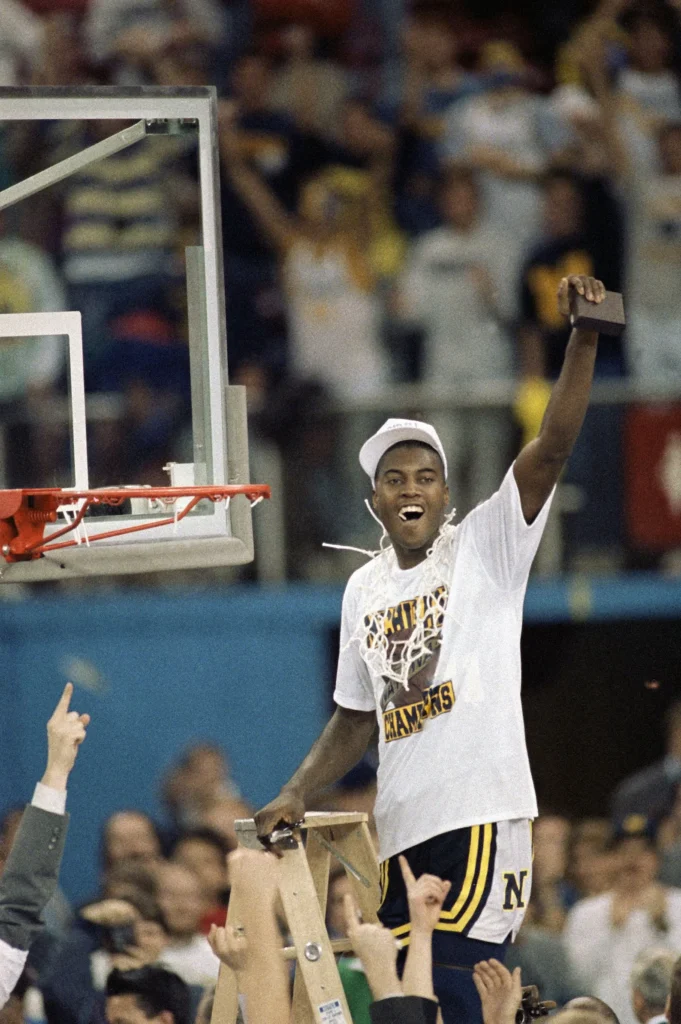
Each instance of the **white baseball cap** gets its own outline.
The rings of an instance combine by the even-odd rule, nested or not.
[[[445,480],[447,476],[447,462],[443,447],[439,437],[433,426],[427,423],[416,420],[391,418],[387,420],[379,430],[363,444],[359,454],[359,461],[362,468],[369,476],[373,484],[375,480],[376,473],[380,460],[387,450],[401,442],[415,441],[422,442],[435,450],[442,460]]]

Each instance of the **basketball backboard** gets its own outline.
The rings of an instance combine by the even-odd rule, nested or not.
[[[192,163],[200,204],[200,237],[185,249],[186,283],[186,391],[191,401],[191,427],[175,461],[171,456],[165,483],[185,485],[249,483],[248,442],[245,390],[228,386],[219,183],[216,92],[214,88],[87,88],[0,88],[0,122],[97,123],[97,140],[55,160],[28,178],[0,192],[0,210],[30,204],[34,195],[60,182],[68,183],[87,169],[134,147],[155,147],[174,137],[182,141],[184,159]],[[151,523],[151,529],[78,546],[30,561],[7,564],[0,558],[0,582],[14,582],[238,564],[253,560],[251,509],[247,498],[241,495],[228,502],[202,502],[172,530],[152,525],[166,516],[152,502],[136,501],[115,518],[115,525],[138,520]],[[66,407],[71,436],[72,479],[41,482],[82,489],[92,486],[160,485],[163,466],[157,466],[153,480],[106,478],[106,464],[93,467],[91,410],[97,402],[87,389],[89,337],[81,338],[81,311],[45,311],[0,315],[0,339],[26,336],[59,335],[67,338],[69,395]],[[3,487],[35,486],[35,482],[14,479],[1,481]],[[59,528],[60,523],[47,525],[45,539]],[[107,525],[100,514],[97,528]],[[112,121],[111,134],[105,128]]]

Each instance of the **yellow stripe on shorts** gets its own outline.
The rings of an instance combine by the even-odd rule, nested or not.
[[[477,910],[485,889],[490,869],[493,828],[491,823],[483,826],[473,826],[471,833],[471,842],[466,874],[462,888],[454,905],[450,911],[442,911],[437,929],[456,932],[463,932]],[[476,864],[480,840],[481,827],[482,829],[482,849],[479,867],[476,872]],[[462,911],[472,891],[472,895],[467,907]]]
[[[379,875],[381,890],[381,905],[383,904],[386,898],[389,882],[389,868],[390,860],[388,859],[380,864]]]
[[[440,915],[440,920],[452,920],[456,918],[461,911],[469,896],[475,880],[475,873],[480,837],[480,826],[476,825],[471,828],[471,833],[466,873],[462,887],[456,900],[451,909],[447,911],[443,910]]]

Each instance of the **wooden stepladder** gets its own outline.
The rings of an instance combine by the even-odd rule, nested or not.
[[[280,894],[293,944],[281,952],[284,958],[297,960],[293,995],[292,1024],[352,1024],[334,954],[352,950],[348,939],[330,940],[325,924],[330,863],[333,855],[342,864],[351,883],[356,901],[365,922],[376,922],[380,896],[378,861],[368,828],[366,812],[314,812],[306,814],[304,822],[292,831],[291,838],[279,844],[282,854],[280,876]],[[236,1024],[240,978],[230,968],[222,963],[216,992],[211,1024]],[[261,850],[253,819],[244,819],[234,823],[240,845]],[[227,927],[247,927],[247,907],[241,906],[236,893],[230,899]]]

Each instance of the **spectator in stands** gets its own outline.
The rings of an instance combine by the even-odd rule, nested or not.
[[[110,324],[110,343],[99,364],[98,387],[108,395],[116,397],[121,408],[118,418],[92,424],[89,438],[91,482],[94,486],[106,486],[111,480],[142,479],[149,484],[167,485],[168,477],[161,467],[177,459],[177,447],[181,442],[190,417],[190,375],[188,346],[168,316],[158,309],[141,310],[117,318]]]
[[[587,1015],[592,1022],[594,1017],[602,1024],[620,1024],[619,1019],[611,1007],[600,998],[592,996],[578,996],[569,1001],[564,1008],[565,1011],[578,1011]]]
[[[169,769],[162,782],[163,798],[171,816],[174,827],[179,831],[205,824],[203,818],[207,810],[222,799],[238,799],[240,795],[237,786],[230,774],[230,768],[224,751],[217,746],[208,742],[200,742],[189,747]]]
[[[316,135],[330,139],[336,138],[343,104],[349,93],[349,81],[347,73],[338,62],[318,55],[319,43],[310,24],[293,24],[281,31],[280,38],[283,60],[273,75],[269,99],[272,109],[287,114],[299,127]]]
[[[386,164],[390,161],[391,142],[389,134],[377,130],[374,135],[375,149],[371,186],[333,170],[307,181],[301,193],[299,216],[290,215],[264,180],[243,160],[228,122],[222,122],[221,141],[233,188],[257,219],[278,256],[287,296],[290,325],[289,369],[294,381],[318,383],[332,397],[342,400],[378,397],[385,393],[391,370],[381,333],[382,310],[374,261],[374,225],[386,208]],[[339,464],[338,454],[331,450],[311,480],[301,481],[296,494],[306,489],[315,491],[312,502],[326,538],[363,542],[367,520],[363,505],[364,493],[352,463]],[[367,431],[366,417],[356,415],[343,418],[344,451],[352,451]],[[313,428],[307,444],[311,450],[324,435]],[[302,566],[319,555],[312,551],[299,558]],[[313,542],[317,530],[308,534],[307,543]]]
[[[210,829],[220,834],[231,847],[236,846],[235,820],[250,817],[251,809],[241,796],[236,783],[231,775],[228,761],[223,750],[212,744],[205,742],[191,746],[169,770],[162,783],[163,798],[171,817],[174,837],[184,830],[199,827]]]
[[[224,151],[225,132],[221,129],[221,152],[224,174],[222,193],[222,215],[228,326],[230,339],[230,363],[232,370],[246,363],[265,367],[271,372],[281,374],[286,364],[286,329],[275,255],[259,220],[232,185],[229,169],[231,154]],[[285,208],[294,209],[301,181],[320,165],[317,144],[309,145],[309,136],[299,131],[290,115],[272,108],[270,101],[273,80],[271,59],[253,47],[239,56],[230,74],[230,98],[223,106],[220,123],[229,127],[227,138],[242,159],[251,163]]]
[[[203,889],[203,896],[207,909],[200,923],[200,931],[204,934],[208,934],[211,924],[224,925],[226,920],[226,912],[228,897],[227,856],[235,846],[229,842],[217,831],[204,827],[198,827],[181,833],[175,843],[172,853],[172,860],[183,865],[193,871],[200,879]]]
[[[588,237],[588,243],[603,279],[611,290],[621,290],[625,264],[626,241],[624,219],[625,210],[620,192],[613,180],[610,150],[599,104],[584,87],[572,83],[556,88],[551,96],[550,103],[556,117],[566,125],[567,136],[566,145],[552,154],[552,167],[572,171],[580,183],[584,206],[583,229]],[[609,373],[622,373],[621,356],[609,369]],[[604,372],[602,356],[599,374]]]
[[[670,291],[676,291],[681,280],[679,262],[681,251],[681,122],[670,122],[661,127],[658,136],[659,172],[633,170],[628,182],[630,205],[630,240],[627,294],[629,324],[627,332],[628,355],[632,376],[645,385],[678,385],[681,381],[681,344],[679,340],[681,325],[681,312]]]
[[[571,828],[568,820],[562,816],[546,814],[535,820],[533,830],[533,849],[534,853],[532,883],[532,924],[558,935],[562,932],[567,911],[576,901],[577,895],[566,879],[568,848]]]
[[[517,1014],[521,1004],[521,999],[527,994],[533,1002],[544,997],[544,992],[537,992],[537,986],[522,987],[521,971],[517,967],[512,974],[505,965],[495,960],[481,962],[475,966],[474,981],[481,1000],[484,1024],[515,1024]],[[551,1020],[558,1020],[563,1024],[619,1024],[618,1018],[611,1008],[600,999],[590,996],[579,996],[569,1001]]]
[[[581,990],[567,956],[561,935],[553,934],[534,921],[534,892],[525,920],[514,942],[508,946],[504,962],[510,971],[520,967],[523,977],[531,980],[538,988],[543,999],[554,1001],[560,1005],[577,996]]]
[[[595,83],[594,74],[603,70],[609,83],[613,64],[619,66],[615,71],[613,99],[614,110],[629,158],[644,170],[651,171],[657,164],[656,141],[658,131],[664,123],[681,119],[681,98],[679,92],[679,15],[674,4],[647,5],[626,0],[602,0],[593,15],[576,31],[572,48],[587,83],[593,89]],[[623,50],[621,28],[625,31]]]
[[[425,328],[422,379],[431,394],[444,398],[472,386],[512,380],[514,372],[509,326],[514,316],[514,292],[517,270],[511,242],[487,219],[482,204],[478,178],[472,170],[452,167],[441,181],[441,209],[445,225],[423,235],[414,247],[401,287],[402,315]],[[508,422],[504,413],[493,407],[451,413],[438,413],[430,417],[450,454],[459,517],[463,515],[498,487],[507,465]]]
[[[253,165],[261,166],[262,160],[247,161],[237,133],[226,115],[221,124],[221,147],[233,189],[250,212],[281,261],[288,299],[292,333],[290,357],[291,372],[298,378],[317,378],[339,396],[380,393],[387,379],[387,364],[379,340],[379,311],[370,259],[370,230],[375,211],[371,209],[383,201],[382,181],[373,193],[364,193],[361,208],[330,175],[307,182],[301,194],[299,218],[289,215],[266,176],[254,172]],[[380,145],[390,145],[381,136]]]
[[[557,168],[547,172],[543,180],[543,232],[530,251],[521,276],[520,345],[521,369],[526,382],[554,378],[559,371],[569,334],[559,317],[555,297],[556,282],[567,273],[590,273],[606,281],[607,288],[617,287],[605,275],[605,271],[612,268],[612,261],[604,256],[607,247],[597,241],[586,217],[585,195],[583,181],[571,172]],[[582,433],[569,462],[567,481],[579,488],[581,502],[579,510],[566,525],[566,546],[569,558],[577,547],[601,552],[616,546],[622,531],[621,469],[618,458],[603,458],[606,451],[611,454],[619,451],[621,430],[619,413],[616,409],[594,406],[589,411]],[[620,338],[601,336],[595,370],[597,376],[617,375],[622,369],[622,354]]]
[[[650,949],[644,951],[637,959],[632,970],[631,979],[632,1005],[639,1024],[665,1024],[665,1009],[669,996],[674,968],[677,958],[676,953],[666,949]]]
[[[148,861],[132,859],[124,859],[115,864],[106,871],[101,894],[103,898],[121,899],[126,900],[129,893],[135,894],[139,892],[156,900],[158,886],[156,875],[156,868],[159,862],[156,858]]]
[[[160,962],[169,969],[176,971],[187,984],[202,985],[216,981],[219,964],[210,947],[206,938],[200,931],[201,923],[207,911],[207,907],[200,878],[194,871],[177,862],[165,862],[158,867],[158,899],[170,941],[160,956]]]
[[[392,163],[394,139],[392,130],[379,120],[369,103],[355,95],[344,103],[338,123],[338,145],[328,147],[325,157],[326,164],[317,175],[310,178],[308,185],[317,180],[323,188],[330,188],[339,195],[346,209],[345,217],[348,224],[360,224],[366,220],[367,253],[371,269],[379,288],[391,282],[402,267],[406,250],[405,240],[392,215]]]
[[[568,883],[576,892],[577,896],[583,898],[602,894],[610,890],[613,880],[613,857],[610,846],[612,835],[611,824],[605,819],[584,819],[574,824],[570,838],[567,877]]]
[[[672,977],[670,993],[668,1001],[665,1010],[665,1014],[666,1018],[670,1024],[681,1024],[681,958],[676,961]]]
[[[196,1018],[194,1024],[211,1024],[215,995],[215,987],[207,987],[197,1010]],[[242,1018],[236,1024],[243,1024]]]
[[[482,172],[485,201],[492,222],[510,235],[522,254],[536,236],[540,221],[540,196],[538,182],[547,169],[550,156],[566,144],[567,134],[562,123],[556,118],[547,99],[531,92],[527,86],[527,68],[520,52],[506,42],[489,43],[481,55],[481,70],[491,78],[495,87],[456,106],[449,113],[441,150],[444,161],[466,161]]]
[[[415,8],[407,17],[402,32],[404,71],[401,94],[381,106],[381,115],[398,129],[398,145],[396,175],[397,207],[400,223],[413,235],[436,227],[439,222],[439,207],[437,189],[440,166],[439,148],[446,131],[447,120],[463,102],[483,90],[483,82],[478,75],[462,68],[458,59],[458,42],[452,26],[450,14],[443,8]]]
[[[19,428],[15,428],[15,443],[8,448],[9,462],[4,486],[42,486],[55,483],[55,467],[62,467],[61,448],[65,442],[63,429],[43,415],[46,404],[55,399],[66,364],[66,347],[64,339],[57,335],[47,335],[40,337],[0,337],[0,409],[5,420],[17,415],[22,422]],[[8,231],[5,213],[0,216],[0,311],[5,314],[60,311],[67,308],[65,291],[53,260],[44,250]]]
[[[104,992],[109,974],[115,968],[126,969],[156,962],[169,941],[164,921],[157,902],[152,896],[128,885],[117,898],[107,897],[85,906],[81,913],[81,920],[50,959],[39,980],[48,1024],[100,1024],[104,1021],[105,999]]]
[[[159,1024],[191,1024],[191,1000],[187,986],[178,976],[171,972],[155,966],[146,966],[140,969],[129,971],[114,970],[107,981],[106,1017],[108,1024],[144,1024],[149,1021]]]
[[[0,6],[0,86],[12,86],[25,84],[26,72],[39,55],[43,34],[43,25],[39,16],[32,11],[20,0],[8,0]]]
[[[173,43],[190,42],[202,44],[217,49],[226,41],[226,16],[218,0],[145,0],[90,0],[85,18],[84,31],[88,50],[92,60],[98,64],[111,66],[117,84],[137,84],[150,82],[149,69],[158,58],[159,53]]]
[[[530,251],[522,272],[521,287],[521,348],[525,373],[554,379],[562,363],[568,332],[559,316],[555,298],[556,283],[567,273],[595,274],[600,277],[603,271],[585,221],[585,196],[581,179],[570,171],[555,168],[545,175],[542,186],[543,210],[543,228]],[[612,343],[607,337],[600,339],[596,373],[607,371],[607,365],[618,357]]]
[[[152,866],[158,861],[161,855],[161,845],[157,830],[151,818],[142,811],[132,810],[123,810],[115,813],[108,818],[104,825],[102,835],[102,861],[105,872],[123,862],[132,861],[140,864]]]
[[[671,705],[665,716],[666,734],[666,753],[662,759],[635,773],[621,782],[614,793],[611,805],[611,812],[614,820],[622,821],[629,815],[645,815],[656,827],[672,809],[678,792],[681,779],[681,700]]]
[[[627,285],[628,325],[626,337],[629,369],[636,378],[647,385],[664,385],[681,380],[681,346],[679,339],[681,316],[674,297],[679,285],[679,260],[681,228],[681,114],[676,76],[664,71],[674,83],[677,110],[672,121],[657,113],[645,147],[633,145],[630,126],[621,115],[621,98],[610,84],[602,41],[598,40],[583,54],[583,64],[590,84],[600,104],[609,148],[610,165],[627,201],[629,222]]]
[[[630,996],[630,976],[637,956],[648,947],[655,946],[676,950],[681,949],[681,890],[663,887],[656,880],[658,862],[653,833],[648,822],[638,815],[623,822],[616,834],[614,877],[613,887],[610,892],[579,901],[568,914],[565,936],[566,949],[578,981],[584,989],[605,1000],[614,1010],[622,1024],[637,1024]]]
[[[222,798],[214,802],[204,813],[202,817],[203,826],[216,832],[221,835],[231,848],[237,845],[237,837],[235,826],[236,820],[252,817],[252,807],[239,797]]]
[[[681,786],[677,790],[675,799],[669,814],[662,820],[658,832],[658,850],[661,860],[659,879],[666,884],[681,887]]]
[[[123,150],[93,164],[69,178],[64,188],[61,251],[64,275],[69,287],[69,303],[82,314],[86,383],[90,389],[101,388],[100,374],[111,344],[111,323],[115,317],[141,310],[166,309],[168,292],[175,274],[174,260],[180,214],[177,180],[187,177],[179,159],[184,155],[187,142],[179,137],[161,136]],[[123,121],[88,121],[80,137],[71,137],[70,146],[81,148],[111,135],[127,126]]]

